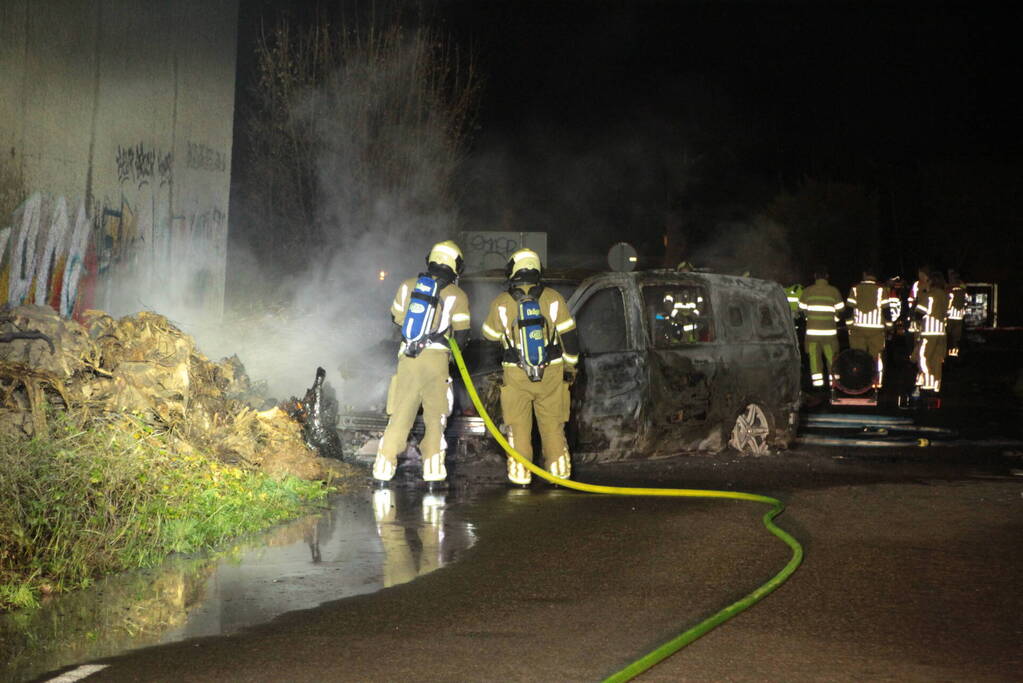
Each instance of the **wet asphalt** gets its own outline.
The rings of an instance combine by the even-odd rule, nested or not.
[[[472,522],[477,541],[454,562],[406,583],[289,614],[230,636],[193,639],[108,659],[90,681],[595,681],[607,676],[762,584],[788,562],[789,549],[760,525],[766,506],[740,501],[600,496],[538,486],[530,490],[456,488],[446,496],[447,514]],[[1018,680],[1023,658],[1023,569],[1023,452],[1002,449],[908,450],[799,449],[754,460],[731,454],[675,458],[653,468],[626,464],[578,471],[577,478],[596,482],[742,490],[776,496],[788,506],[777,522],[801,541],[807,555],[801,568],[777,592],[639,677],[649,681]]]

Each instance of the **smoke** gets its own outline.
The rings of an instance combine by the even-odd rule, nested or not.
[[[361,405],[379,386],[359,386],[357,382],[386,377],[393,371],[395,347],[389,313],[390,304],[400,282],[424,269],[424,258],[435,233],[411,215],[392,215],[378,230],[356,236],[338,235],[344,246],[326,245],[320,254],[311,254],[304,269],[287,274],[274,274],[275,288],[270,298],[260,294],[264,290],[257,282],[251,285],[252,296],[237,295],[222,325],[185,326],[197,337],[204,352],[213,357],[237,354],[252,379],[266,381],[269,394],[278,399],[301,395],[312,382],[317,366],[327,369],[327,381],[340,391],[342,403]],[[233,268],[245,268],[249,282],[260,279],[259,259],[246,249],[232,255]]]
[[[793,257],[790,247],[787,229],[781,224],[763,216],[757,216],[747,221],[726,221],[718,224],[707,242],[695,249],[689,261],[697,268],[707,267],[714,272],[733,274],[748,274],[754,277],[776,281],[784,285],[799,281],[799,273],[793,264]]]
[[[324,367],[343,404],[368,407],[381,397],[379,383],[393,372],[396,348],[389,309],[399,283],[425,269],[425,257],[434,242],[457,237],[457,216],[453,177],[461,157],[461,140],[456,134],[468,103],[449,97],[450,80],[445,77],[447,53],[438,53],[436,37],[423,29],[406,33],[396,27],[376,34],[342,36],[337,44],[313,46],[338,58],[334,69],[289,102],[290,130],[306,135],[290,165],[311,169],[315,187],[304,188],[314,209],[303,219],[314,221],[312,226],[248,214],[241,228],[257,238],[248,248],[234,245],[231,260],[236,291],[223,327],[192,326],[210,356],[237,354],[252,378],[265,380],[273,397],[300,396],[312,381],[317,366]],[[295,250],[278,260],[265,244],[289,244]],[[311,239],[290,241],[277,231],[291,229],[295,235],[312,235]]]
[[[649,114],[639,114],[626,125],[568,130],[562,127],[535,125],[509,134],[500,130],[482,142],[465,168],[464,177],[470,189],[463,204],[466,223],[476,230],[547,231],[550,267],[606,267],[607,248],[619,241],[630,241],[644,254],[652,255],[660,249],[667,219],[682,197],[688,196],[700,171],[700,159],[687,143],[684,132],[670,122]]]

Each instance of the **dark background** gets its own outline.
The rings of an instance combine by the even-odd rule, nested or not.
[[[879,266],[883,277],[899,274],[912,279],[918,264],[960,268],[966,280],[1002,282],[1004,313],[1018,320],[1019,290],[1013,279],[1018,265],[1023,159],[1018,124],[1023,113],[1019,104],[1021,10],[996,3],[652,2],[495,2],[465,0],[416,4],[421,14],[474,54],[484,85],[470,152],[461,178],[464,229],[547,230],[551,265],[601,265],[608,245],[624,239],[637,245],[648,267],[751,249],[775,269],[748,257],[733,268],[806,283],[816,262],[827,264],[838,287],[852,283],[868,260]],[[244,112],[253,74],[251,54],[257,30],[280,16],[306,21],[320,4],[243,0],[240,14],[238,111]],[[244,176],[245,136],[236,124],[235,177]],[[757,216],[786,217],[783,233],[764,235]],[[846,212],[841,201],[867,210]],[[232,225],[235,238],[251,227]],[[389,10],[384,2],[371,4],[381,14]]]

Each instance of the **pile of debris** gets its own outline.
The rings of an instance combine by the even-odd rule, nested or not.
[[[340,461],[340,441],[335,449],[330,435],[337,436],[323,411],[331,408],[324,396],[322,369],[303,401],[292,400],[281,406],[274,405],[250,380],[237,356],[212,362],[197,349],[194,340],[157,313],[143,312],[116,320],[102,311],[85,311],[82,323],[62,318],[49,307],[29,305],[0,311],[0,435],[27,437],[46,429],[47,406],[73,410],[81,416],[130,412],[168,435],[169,446],[179,452],[202,451],[227,462],[259,469],[275,475],[290,474],[311,480],[349,472]]]

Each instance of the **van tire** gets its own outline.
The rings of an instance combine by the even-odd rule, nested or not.
[[[769,454],[769,444],[772,438],[773,430],[770,414],[759,403],[751,402],[744,407],[736,417],[729,441],[730,446],[743,454],[757,456]]]

